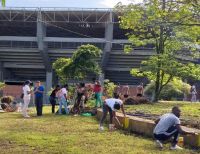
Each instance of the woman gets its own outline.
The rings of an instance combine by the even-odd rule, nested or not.
[[[56,94],[60,89],[60,87],[58,84],[52,92],[49,99],[52,106],[52,113],[55,113],[56,97],[57,99]]]
[[[77,89],[77,100],[74,106],[74,110],[75,114],[81,113],[80,112],[80,108],[84,108],[84,104],[85,98],[84,93],[85,95],[85,83],[80,83]]]
[[[67,101],[68,89],[68,85],[66,85],[68,84],[64,85],[62,89],[59,90],[56,94],[57,98],[58,96],[59,106],[59,114],[62,114],[62,104],[64,107],[66,115],[67,114],[69,114],[69,111],[67,107]]]
[[[102,106],[102,98],[101,100],[102,94],[102,89],[99,81],[96,81],[94,87],[93,92],[94,90],[95,96],[95,100],[96,98],[95,105],[96,103],[95,107],[98,107],[98,103],[99,104],[101,108]]]
[[[23,95],[24,93],[23,97],[24,105],[23,103],[22,111],[23,117],[28,118],[30,117],[27,112],[29,103],[30,103],[31,96],[32,90],[31,92],[30,86],[31,82],[29,80],[24,82],[23,91]]]

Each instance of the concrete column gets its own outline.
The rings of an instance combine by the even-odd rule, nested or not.
[[[46,72],[46,87],[47,93],[50,89],[51,91],[52,86],[52,82],[53,74],[52,72]]]
[[[44,64],[46,71],[51,72],[51,68],[52,69],[48,53],[47,45],[48,44],[43,41],[43,40],[46,35],[46,26],[43,22],[41,11],[38,11],[37,24],[37,34],[38,50],[39,50],[41,55],[43,59]]]
[[[108,17],[108,22],[106,23],[105,30],[105,39],[106,41],[103,53],[102,62],[102,69],[104,70],[107,64],[109,58],[109,54],[110,54],[112,48],[113,34],[113,26],[114,28],[113,19],[113,15],[111,11]]]
[[[4,78],[3,77],[3,70],[4,70],[3,66],[3,62],[0,62],[0,82],[3,82]]]
[[[103,87],[104,85],[104,81],[105,75],[103,71],[99,76],[98,79],[100,82]]]

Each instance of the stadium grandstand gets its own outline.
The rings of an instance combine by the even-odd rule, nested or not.
[[[60,57],[71,57],[76,48],[83,44],[92,44],[102,49],[103,53],[99,62],[102,66],[104,78],[108,79],[113,82],[123,84],[127,83],[130,85],[136,85],[144,79],[134,77],[130,75],[130,69],[139,67],[142,60],[148,59],[149,56],[154,54],[154,51],[151,45],[144,47],[134,48],[134,52],[127,54],[124,53],[123,48],[125,44],[129,44],[126,34],[128,32],[120,28],[119,24],[118,13],[117,13],[110,9],[101,9],[61,8],[1,8],[0,13],[0,80],[8,82],[15,81],[34,80],[40,80],[46,83],[47,89],[50,89],[56,82],[56,76],[52,68],[52,63]],[[92,76],[88,78],[92,81]]]

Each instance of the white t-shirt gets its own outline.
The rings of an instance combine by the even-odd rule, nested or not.
[[[115,103],[119,103],[121,106],[123,104],[122,100],[113,98],[108,98],[110,99],[106,99],[105,101],[108,106],[114,111],[115,109],[114,110],[114,105]]]
[[[58,91],[56,95],[57,95],[57,97],[61,99],[62,98],[66,99],[65,98],[65,94],[67,97],[67,92],[66,88],[62,88],[62,89]]]
[[[23,86],[23,90],[24,98],[30,98],[31,96],[32,95],[27,93],[31,91],[29,86],[28,85],[24,85],[26,86]]]
[[[160,120],[156,126],[154,130],[154,134],[162,134],[169,135],[169,133],[167,133],[167,130],[171,127],[177,125],[181,123],[178,117],[177,117],[172,113],[168,113],[163,115],[160,117]]]

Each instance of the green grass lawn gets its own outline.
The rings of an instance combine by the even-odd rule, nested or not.
[[[132,134],[130,135],[126,135],[121,131],[110,132],[106,129],[103,133],[98,130],[98,121],[93,117],[85,117],[62,116],[54,115],[50,114],[50,107],[45,107],[45,115],[39,118],[37,117],[33,117],[29,119],[23,119],[19,113],[0,113],[0,154],[4,153],[8,154],[23,153],[36,153],[34,154],[43,153],[56,153],[89,154],[95,153],[112,154],[171,154],[169,153],[178,154],[187,154],[198,153],[197,151],[187,150],[176,152],[168,150],[170,145],[165,146],[164,150],[161,151],[156,148],[152,139],[146,138]]]

